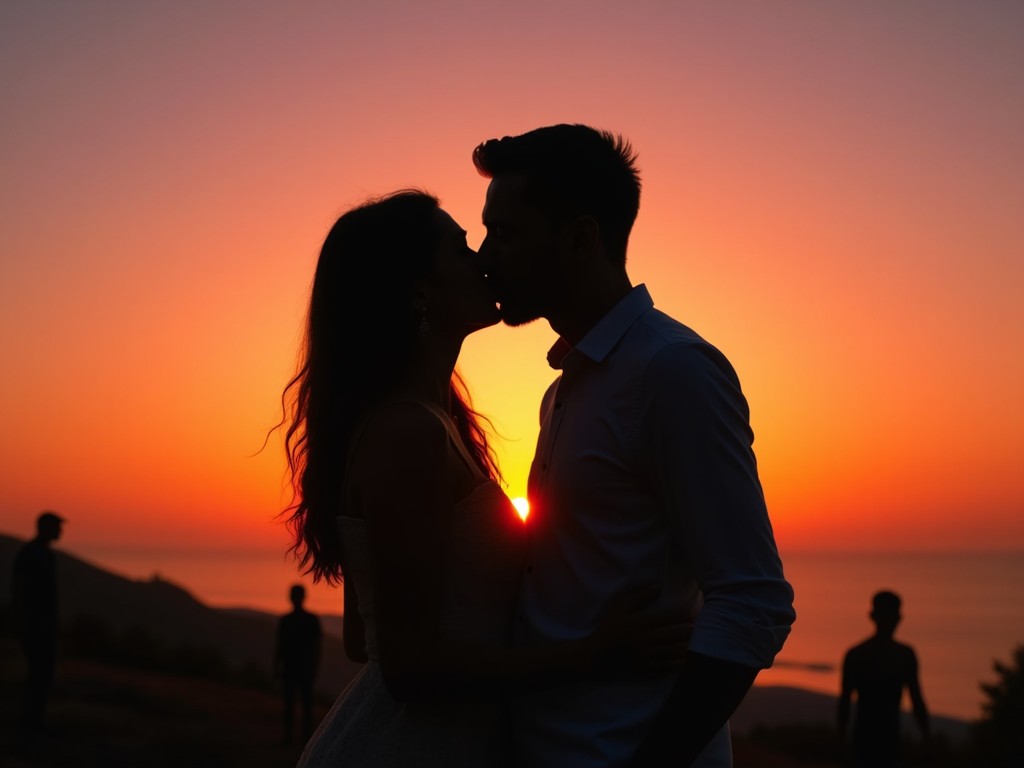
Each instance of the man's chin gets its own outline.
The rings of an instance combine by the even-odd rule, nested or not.
[[[537,316],[525,316],[507,315],[503,313],[501,319],[504,324],[511,327],[520,327],[531,323],[540,318]]]
[[[541,317],[539,313],[527,310],[525,311],[521,308],[498,305],[502,323],[511,327],[516,327],[529,324]]]

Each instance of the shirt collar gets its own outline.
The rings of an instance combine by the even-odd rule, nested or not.
[[[564,339],[559,338],[548,352],[548,363],[552,368],[561,369],[577,355],[582,355],[599,364],[604,360],[640,315],[654,307],[653,301],[645,285],[638,284],[591,328],[575,347],[571,348]]]

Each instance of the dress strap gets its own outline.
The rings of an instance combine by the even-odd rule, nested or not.
[[[437,405],[421,400],[408,399],[389,403],[407,402],[419,404],[438,418],[446,430],[449,440],[474,476],[483,479],[489,479],[479,466],[466,447],[460,434],[450,415]],[[362,417],[354,430],[347,454],[342,477],[348,478],[355,452],[372,414],[377,411],[379,407]],[[343,488],[342,499],[344,505],[346,481]]]
[[[467,448],[454,422],[449,414],[435,404],[423,401],[414,401],[419,403],[436,416],[444,426],[451,442],[457,450],[467,466],[475,476],[487,479]]]

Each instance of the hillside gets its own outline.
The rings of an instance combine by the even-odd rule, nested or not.
[[[282,744],[281,705],[276,694],[212,681],[64,657],[59,661],[57,682],[51,701],[49,723],[55,734],[43,741],[23,744],[16,730],[23,663],[14,641],[0,637],[0,765],[10,768],[182,768],[282,768],[295,765],[302,744]],[[317,718],[325,714],[327,703],[317,702]]]
[[[83,742],[70,750],[92,750],[97,759],[80,764],[132,764],[111,762],[102,747],[105,739],[123,740],[122,754],[134,754],[165,743],[202,745],[208,756],[231,750],[238,741],[265,743],[264,756],[289,759],[294,756],[278,747],[277,700],[269,691],[167,674],[167,670],[130,668],[105,660],[65,657],[61,661],[55,705],[73,732],[68,739]],[[104,624],[112,634],[144,636],[166,648],[215,649],[230,665],[261,670],[265,678],[270,672],[276,616],[249,609],[210,609],[173,583],[160,579],[140,581],[122,578],[57,549],[62,624],[69,626],[86,615]],[[835,713],[836,697],[799,689],[778,687],[754,687],[731,721],[735,736],[741,740],[758,726],[830,728]],[[345,657],[339,636],[327,634],[319,683],[321,712],[359,669]],[[7,716],[16,712],[15,692],[20,685],[21,661],[16,644],[0,630],[0,682],[4,682],[0,713]],[[0,616],[9,599],[11,563],[21,540],[0,534]],[[933,728],[958,742],[967,729],[963,722],[936,717]],[[325,629],[338,631],[337,617],[325,617]],[[180,748],[159,747],[167,755],[180,753]],[[249,765],[275,764],[262,761],[239,762]]]
[[[130,630],[143,630],[145,636],[168,650],[185,647],[195,650],[216,649],[230,665],[260,670],[269,675],[272,661],[276,617],[256,612],[225,611],[206,606],[180,587],[166,580],[155,578],[145,581],[128,579],[111,573],[58,549],[56,553],[60,595],[59,606],[61,623],[65,628],[81,617],[96,619],[114,635],[123,635]],[[333,698],[359,669],[345,657],[340,637],[326,634],[317,686],[323,694]],[[22,541],[0,534],[0,606],[6,606],[10,599],[10,580],[13,558]]]

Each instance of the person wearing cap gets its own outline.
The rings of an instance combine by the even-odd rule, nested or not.
[[[56,560],[50,544],[60,538],[64,518],[48,510],[37,517],[37,535],[21,547],[14,560],[12,583],[12,597],[15,625],[27,663],[28,673],[24,698],[22,728],[24,737],[38,736],[45,732],[45,718],[47,702],[54,678],[57,634],[57,585]]]

